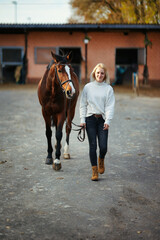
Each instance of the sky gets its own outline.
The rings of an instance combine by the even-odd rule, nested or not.
[[[68,19],[71,15],[71,7],[69,3],[70,0],[0,0],[0,23],[51,23],[53,24],[60,23],[58,24],[67,23]]]

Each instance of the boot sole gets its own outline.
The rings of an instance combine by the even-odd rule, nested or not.
[[[98,177],[97,179],[90,179],[93,181],[98,181]]]

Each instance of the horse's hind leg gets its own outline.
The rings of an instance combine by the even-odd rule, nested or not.
[[[69,146],[69,141],[71,130],[71,123],[74,116],[75,110],[72,109],[72,111],[68,111],[67,117],[66,130],[66,142],[64,148],[64,155],[63,153],[64,159],[70,159]]]
[[[69,146],[69,138],[71,129],[71,125],[67,125],[69,124],[67,121],[66,130],[66,140],[64,148],[64,155],[63,153],[64,159],[70,159]]]

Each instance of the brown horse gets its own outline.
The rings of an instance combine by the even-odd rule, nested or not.
[[[70,158],[69,149],[69,138],[71,130],[72,119],[73,119],[75,113],[75,109],[79,93],[79,84],[78,79],[71,66],[69,63],[70,54],[63,56],[57,55],[51,52],[53,58],[52,62],[48,66],[45,72],[43,77],[40,81],[38,87],[38,95],[39,101],[42,107],[42,112],[46,127],[46,134],[48,146],[48,154],[46,160],[46,164],[53,164],[53,169],[57,170],[61,169],[60,154],[61,156],[61,148],[62,132],[65,119],[66,121],[66,142],[64,148],[64,158],[68,159]],[[51,141],[52,133],[51,126],[55,126],[56,131],[55,133],[56,141],[55,148],[56,146],[55,155],[55,159],[53,162],[52,154],[53,150],[52,145],[52,139]]]

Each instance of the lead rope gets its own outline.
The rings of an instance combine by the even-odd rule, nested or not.
[[[75,124],[73,121],[71,121],[71,130],[76,131],[78,131],[77,139],[81,142],[83,142],[85,139],[85,127],[80,125]],[[73,125],[76,127],[78,127],[78,129],[76,129],[72,128],[72,124]],[[66,124],[70,129],[70,126],[67,125],[67,121],[66,120]],[[70,103],[69,106],[70,108]]]
[[[71,130],[76,131],[78,131],[77,139],[81,142],[83,142],[85,139],[85,127],[80,125],[75,124],[73,121],[71,121]],[[78,127],[78,129],[73,129],[72,126],[73,125],[76,127]],[[67,121],[66,120],[66,124],[70,129],[70,126],[67,125]],[[69,100],[69,109],[70,107],[70,103],[71,103]]]
[[[79,127],[79,129],[73,129],[72,127],[70,128],[74,131],[78,131],[77,139],[81,142],[83,142],[85,139],[85,127],[83,126],[78,125],[73,123],[73,122],[70,123],[77,127]]]

